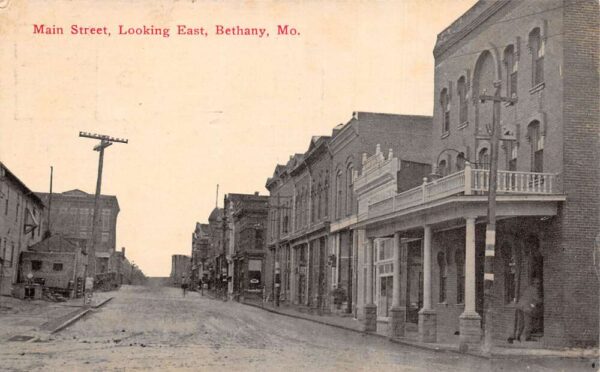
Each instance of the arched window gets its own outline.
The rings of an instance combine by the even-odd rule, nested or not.
[[[459,124],[462,125],[468,121],[468,108],[467,91],[467,87],[465,77],[461,76],[457,82],[457,92],[459,100]]]
[[[339,170],[336,175],[336,191],[335,195],[336,209],[335,217],[337,218],[341,218],[342,216],[343,207],[342,203],[343,197],[342,172],[343,171]]]
[[[483,169],[489,169],[490,165],[490,161],[489,152],[487,148],[484,148],[479,151],[478,156],[478,168]]]
[[[506,72],[506,92],[509,97],[517,97],[517,81],[518,61],[514,52],[514,45],[509,45],[504,52],[504,61]]]
[[[543,172],[543,158],[544,140],[544,136],[542,135],[539,121],[534,121],[528,125],[528,134],[531,146],[531,172]]]
[[[460,171],[464,169],[465,167],[465,163],[466,161],[465,156],[463,152],[461,152],[457,155],[456,160],[456,165],[457,171]]]
[[[448,169],[447,165],[446,160],[440,160],[440,161],[438,164],[438,174],[442,177],[446,176],[448,173]]]
[[[321,219],[322,213],[322,187],[321,182],[320,181],[318,185],[316,191],[317,195],[316,218],[318,222]]]
[[[354,200],[353,183],[352,178],[353,168],[353,164],[348,164],[346,171],[346,215],[348,216],[352,214],[354,207]]]
[[[531,51],[532,59],[532,87],[542,83],[544,80],[544,65],[545,43],[541,35],[539,28],[536,28],[530,32],[529,37],[529,47]]]
[[[465,251],[462,249],[457,249],[455,252],[456,276],[456,303],[460,304],[464,303],[465,285]]]
[[[329,216],[328,211],[329,213],[329,175],[328,171],[325,171],[325,175],[323,191],[324,195],[323,196],[324,201],[323,204],[323,216],[325,217]]]
[[[310,195],[311,199],[310,218],[310,222],[313,223],[316,221],[317,198],[317,191],[315,182],[313,179]]]
[[[437,260],[439,271],[439,303],[443,303],[446,302],[446,279],[447,275],[446,264],[446,256],[444,252],[439,252],[437,256]]]
[[[441,92],[440,95],[441,116],[442,118],[442,133],[448,133],[450,128],[450,105],[448,91],[445,87]]]

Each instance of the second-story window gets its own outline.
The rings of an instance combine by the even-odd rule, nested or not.
[[[466,161],[465,156],[463,152],[461,152],[457,155],[456,160],[456,170],[459,171],[463,170],[465,167],[465,163]]]
[[[442,133],[444,134],[449,132],[450,126],[450,105],[448,91],[445,87],[440,94],[440,103],[442,119]]]
[[[518,68],[518,62],[515,54],[513,45],[509,45],[505,50],[504,55],[504,60],[506,71],[506,90],[508,97],[517,97]]]
[[[328,218],[329,214],[329,185],[329,174],[327,170],[325,173],[325,177],[323,191],[323,200],[324,198],[323,205],[323,216]]]
[[[489,169],[490,165],[490,161],[489,152],[487,148],[484,148],[479,151],[478,156],[478,164],[477,168],[482,169]]]
[[[465,124],[468,120],[468,109],[467,90],[467,86],[466,81],[464,76],[461,76],[457,82],[457,92],[459,100],[459,124]]]
[[[533,121],[528,127],[529,138],[531,145],[531,172],[543,172],[543,159],[544,141],[544,137],[541,133],[540,124],[538,121]]]
[[[532,57],[532,86],[535,86],[544,82],[544,63],[545,47],[545,43],[541,35],[539,28],[535,28],[529,35],[529,46],[531,51]]]
[[[448,168],[446,160],[441,160],[438,164],[438,174],[442,177],[446,177],[444,176],[448,175]]]
[[[353,164],[349,164],[346,171],[346,215],[348,216],[352,214],[353,212],[354,203],[353,180],[352,182]]]
[[[336,175],[336,212],[335,217],[337,218],[341,218],[342,214],[342,206],[343,208],[342,201],[343,186],[342,183],[342,172],[340,169]]]

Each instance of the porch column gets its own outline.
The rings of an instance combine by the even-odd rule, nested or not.
[[[468,344],[473,344],[481,342],[481,318],[476,311],[476,290],[475,249],[475,217],[466,217],[465,262],[465,303],[464,312],[459,316],[460,349],[466,349]]]
[[[364,308],[365,309],[364,330],[366,332],[375,332],[377,328],[377,307],[374,303],[373,262],[374,262],[373,258],[374,238],[368,238],[366,244],[367,268],[367,303]]]
[[[393,260],[393,290],[392,307],[390,310],[390,317],[388,334],[391,339],[404,337],[405,333],[405,326],[406,308],[401,306],[401,267],[402,261],[401,257],[403,256],[401,250],[400,233],[394,233]]]
[[[431,305],[431,259],[432,249],[431,245],[432,237],[432,231],[431,226],[426,225],[424,228],[423,251],[423,307],[419,312],[418,322],[419,338],[420,342],[437,342],[436,321],[436,314]]]

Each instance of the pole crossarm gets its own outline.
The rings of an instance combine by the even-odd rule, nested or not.
[[[105,135],[87,132],[80,131],[79,133],[79,137],[82,137],[95,139],[99,139],[103,141],[110,142],[128,143],[128,139],[112,137],[112,136]]]

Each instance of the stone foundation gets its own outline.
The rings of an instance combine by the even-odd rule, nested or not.
[[[390,317],[388,325],[388,335],[390,339],[401,338],[405,336],[405,327],[406,311],[404,308],[396,307],[392,307],[390,310]]]
[[[364,331],[367,332],[376,332],[377,328],[377,306],[373,304],[368,304],[364,306],[365,319],[364,320]]]
[[[419,341],[427,343],[434,343],[437,341],[436,320],[436,315],[435,310],[425,310],[423,309],[419,311],[418,317],[418,321]]]
[[[459,333],[460,331],[459,341],[461,345],[466,344],[477,344],[481,342],[481,317],[476,313],[463,313],[459,318]]]

